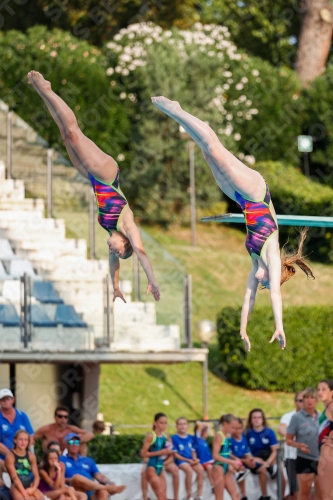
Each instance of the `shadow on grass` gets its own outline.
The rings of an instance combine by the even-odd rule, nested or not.
[[[156,378],[161,381],[178,397],[180,401],[182,401],[187,408],[200,418],[200,415],[184,397],[176,390],[172,384],[168,382],[166,373],[162,370],[154,367],[149,367],[145,369],[146,373],[150,376]]]

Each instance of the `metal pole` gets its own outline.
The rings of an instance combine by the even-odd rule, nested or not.
[[[24,273],[23,277],[21,277],[21,340],[23,343],[24,348],[28,348],[28,342],[31,341],[31,280],[27,273]]]
[[[189,155],[190,177],[190,197],[191,219],[191,246],[196,246],[196,205],[195,182],[195,175],[194,152],[194,148],[195,144],[193,140],[189,140]]]
[[[282,458],[281,454],[282,452],[281,443],[282,443],[280,440],[279,445],[277,451],[277,500],[282,500],[284,495],[283,496],[282,485],[282,469],[281,464]]]
[[[104,281],[104,294],[105,292],[104,311],[105,314],[104,319],[105,320],[104,327],[104,340],[103,344],[110,348],[113,340],[113,312],[111,296],[111,278],[110,274],[107,274]]]
[[[184,279],[184,319],[185,341],[188,348],[192,348],[192,275],[186,275]]]
[[[133,259],[133,271],[134,291],[134,298],[135,302],[139,302],[141,298],[140,293],[140,275],[139,270],[140,272],[140,266],[138,258],[136,254],[134,254]]]
[[[90,250],[90,259],[95,259],[96,257],[95,244],[95,207],[96,203],[95,198],[95,194],[93,189],[91,186],[90,190],[89,205],[89,228]]]
[[[310,176],[309,156],[309,153],[305,152],[304,155],[304,170],[305,176],[309,178]]]
[[[208,354],[205,354],[205,358],[203,364],[203,420],[208,420]],[[203,348],[207,349],[208,345],[206,342],[203,342],[202,345]]]
[[[53,150],[54,149],[51,148],[47,149],[47,217],[49,218],[53,218],[53,204],[52,191],[53,161]]]
[[[12,112],[8,110],[7,117],[7,149],[6,154],[7,152],[7,179],[12,179]]]

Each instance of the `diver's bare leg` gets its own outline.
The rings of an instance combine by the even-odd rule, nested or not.
[[[46,81],[42,75],[35,71],[29,71],[28,77],[35,89],[43,100],[59,128],[67,150],[75,168],[83,175],[87,176],[87,171],[104,182],[112,182],[117,173],[117,165],[114,159],[99,149],[96,144],[84,135],[79,127],[75,116],[73,112],[65,102],[56,94],[52,91],[50,82]]]
[[[234,191],[237,191],[244,196],[251,199],[256,200],[262,199],[265,191],[265,183],[261,175],[256,171],[246,166],[223,146],[214,132],[209,125],[183,110],[177,101],[172,101],[162,96],[152,98],[152,102],[161,110],[180,124],[202,150],[204,157],[211,167],[216,180],[219,186],[230,198],[235,199]]]

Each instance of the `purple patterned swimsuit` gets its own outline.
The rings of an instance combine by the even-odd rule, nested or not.
[[[236,200],[240,206],[244,214],[247,230],[247,235],[245,245],[251,257],[254,254],[261,257],[265,245],[271,235],[278,231],[278,227],[273,217],[269,207],[271,199],[268,185],[266,184],[266,192],[263,200],[255,201],[247,199],[237,192],[235,192]]]
[[[118,223],[121,215],[128,203],[119,186],[119,181],[120,171],[118,166],[117,176],[112,183],[107,184],[95,178],[92,174],[88,173],[89,179],[94,190],[98,209],[98,220],[101,226],[109,233],[111,233],[113,229],[119,231],[118,227]]]

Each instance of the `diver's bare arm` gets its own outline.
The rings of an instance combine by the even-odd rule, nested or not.
[[[126,224],[126,232],[132,246],[133,250],[137,256],[144,270],[148,280],[147,295],[150,291],[158,302],[160,298],[160,294],[158,286],[156,282],[152,267],[148,257],[144,249],[139,230],[138,229],[134,221],[134,219]]]
[[[258,281],[255,277],[255,275],[258,267],[253,266],[249,274],[246,287],[246,290],[242,307],[241,317],[241,321],[240,330],[241,338],[245,341],[247,349],[250,350],[250,343],[249,339],[247,335],[247,326],[249,318],[255,302],[256,294],[258,285]]]
[[[126,301],[121,291],[120,292],[119,284],[120,264],[119,259],[116,255],[112,254],[109,255],[110,272],[114,291],[114,293],[113,302],[118,297],[122,299],[125,303]]]
[[[267,258],[268,262],[270,287],[270,294],[272,306],[275,322],[275,331],[270,341],[271,343],[276,339],[279,343],[281,348],[284,349],[286,345],[286,342],[283,325],[282,303],[282,299],[280,287],[281,275],[281,262],[279,250],[275,252],[269,252]]]

